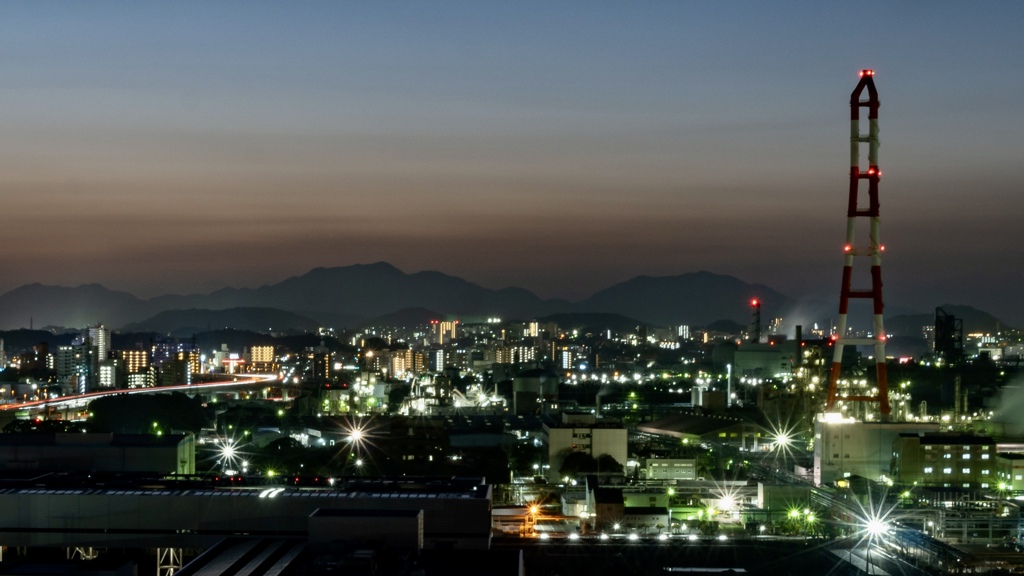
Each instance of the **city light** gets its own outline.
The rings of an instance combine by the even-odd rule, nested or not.
[[[867,533],[872,537],[877,537],[884,533],[888,530],[888,524],[879,518],[870,518],[865,526]]]

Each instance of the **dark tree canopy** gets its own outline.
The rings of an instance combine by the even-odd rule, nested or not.
[[[187,431],[198,433],[206,423],[200,401],[179,393],[163,394],[153,394],[121,395],[101,398],[89,403],[89,411],[93,414],[89,422],[91,431],[133,434],[142,434],[156,432]]]

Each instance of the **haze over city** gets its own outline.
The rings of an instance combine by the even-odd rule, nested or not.
[[[3,292],[32,281],[66,286],[95,282],[144,297],[273,283],[316,267],[387,261],[407,272],[435,269],[491,287],[522,286],[544,297],[578,298],[636,275],[670,275],[707,270],[765,284],[793,297],[835,298],[839,287],[848,169],[848,99],[859,69],[874,68],[881,98],[882,231],[887,303],[923,309],[946,302],[974,305],[1018,326],[1024,324],[1024,272],[1020,228],[1024,111],[1019,29],[1024,9],[1019,3],[896,5],[881,2],[853,5],[730,3],[526,3],[491,5],[469,2],[355,5],[335,3],[23,3],[5,4],[0,43],[6,62],[0,137],[5,224],[0,230]]]

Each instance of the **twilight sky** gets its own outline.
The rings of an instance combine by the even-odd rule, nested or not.
[[[849,97],[861,68],[874,68],[880,96],[883,269],[887,304],[925,311],[946,302],[974,305],[1024,327],[1024,47],[1020,35],[1024,3],[665,2],[7,2],[0,20],[0,185],[4,222],[0,229],[0,292],[31,282],[65,285],[95,283],[145,296],[271,284],[316,267],[387,261],[408,272],[436,269],[494,288],[516,284],[545,297],[579,298],[639,274],[672,275],[706,269],[769,285],[789,295],[838,299],[848,179]]]

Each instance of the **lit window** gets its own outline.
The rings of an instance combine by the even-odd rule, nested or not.
[[[931,451],[933,447],[930,445],[926,445],[925,447],[924,445],[924,450]]]
[[[951,459],[953,454],[947,453],[943,455],[944,460],[945,459]]]
[[[971,447],[969,446],[963,446],[963,451],[970,451]]]
[[[963,468],[962,471],[963,474],[970,474],[971,471],[970,468]]]
[[[943,473],[946,474],[950,474],[952,471],[952,469],[947,467],[948,468],[943,468]]]
[[[963,488],[970,488],[970,483],[964,483],[963,486]]]
[[[981,459],[985,460],[989,459],[990,455],[988,454],[982,454],[981,457]]]
[[[1014,476],[1015,481],[1016,480],[1024,480],[1024,475],[1018,474]]]
[[[981,486],[981,488],[989,488],[989,484],[987,483],[982,483]]]
[[[967,460],[968,460],[972,457],[971,456],[969,453],[966,453],[962,454],[962,459]]]
[[[924,473],[929,474],[931,474],[933,471],[933,467],[925,467],[924,469]]]
[[[990,473],[990,471],[986,469],[983,469],[981,472],[982,475],[989,475]]]

